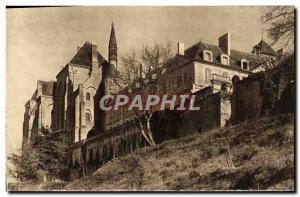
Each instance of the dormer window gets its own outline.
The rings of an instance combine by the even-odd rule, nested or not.
[[[224,65],[229,65],[230,64],[230,60],[228,55],[223,55],[225,54],[221,55],[221,64]]]
[[[204,50],[203,53],[203,58],[205,61],[212,62],[213,58],[212,56],[212,52],[207,50]]]
[[[249,61],[245,59],[241,59],[241,68],[244,70],[249,70]]]

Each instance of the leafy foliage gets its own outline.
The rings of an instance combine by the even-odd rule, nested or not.
[[[14,165],[13,169],[9,171],[12,176],[21,180],[22,181],[26,181],[30,180],[35,181],[39,181],[51,179],[63,179],[66,172],[67,168],[65,160],[65,156],[66,152],[64,148],[59,145],[59,140],[57,135],[51,134],[47,134],[45,135],[40,135],[35,137],[32,143],[28,144],[23,147],[19,154],[11,154],[8,158]]]

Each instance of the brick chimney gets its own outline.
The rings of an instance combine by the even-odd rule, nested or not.
[[[184,43],[182,42],[178,42],[177,45],[177,54],[182,55],[184,55]]]
[[[222,36],[218,38],[218,43],[219,47],[223,50],[222,51],[228,55],[230,55],[230,34],[229,32],[227,33]]]

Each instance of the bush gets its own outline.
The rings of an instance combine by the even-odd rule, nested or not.
[[[14,166],[9,171],[13,178],[17,178],[21,181],[34,181],[38,182],[57,179],[64,179],[66,176],[67,167],[65,159],[66,152],[65,149],[58,144],[59,140],[57,137],[52,134],[46,134],[42,136],[36,136],[33,141],[29,144],[25,146],[20,150],[19,154],[13,154],[7,157],[9,161],[11,161]]]

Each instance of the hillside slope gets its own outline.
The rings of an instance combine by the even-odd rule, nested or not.
[[[154,147],[150,147],[138,150],[132,154],[124,157],[117,158],[106,164],[92,175],[83,179],[73,181],[65,186],[64,190],[89,190],[93,191],[106,190],[113,190],[117,191],[122,190],[147,190],[185,190],[183,191],[207,190],[294,190],[294,122],[293,115],[278,116],[280,117],[265,118],[250,122],[246,122],[239,125],[223,128],[203,133],[199,133],[180,139],[167,141]]]

